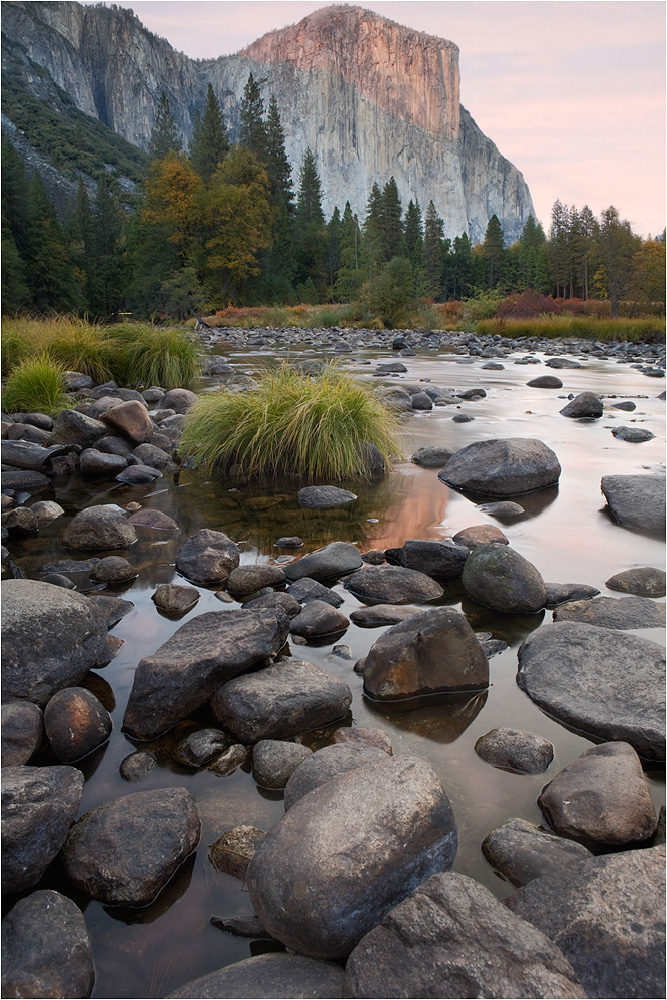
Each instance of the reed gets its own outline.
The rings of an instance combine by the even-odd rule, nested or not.
[[[560,338],[567,337],[605,341],[624,341],[650,343],[662,341],[665,336],[665,320],[658,317],[637,319],[620,319],[568,316],[541,316],[534,319],[488,319],[477,323],[476,330],[478,335],[499,335],[511,338],[526,337]]]
[[[71,399],[65,394],[63,376],[65,368],[44,354],[21,361],[9,374],[2,391],[2,408],[4,412],[36,412],[54,415],[71,404]]]

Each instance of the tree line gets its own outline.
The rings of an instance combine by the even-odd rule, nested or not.
[[[92,197],[81,179],[64,224],[60,223],[36,171],[29,181],[21,160],[9,142],[3,140],[2,272],[3,312],[67,310],[105,318],[122,311],[175,318],[237,304],[281,304],[364,301],[373,309],[389,311],[419,297],[440,302],[490,293],[497,297],[527,290],[562,299],[609,299],[615,316],[623,299],[664,305],[665,236],[643,241],[612,205],[596,218],[587,205],[581,211],[555,201],[548,235],[531,214],[518,241],[507,247],[501,224],[494,214],[481,243],[473,247],[466,233],[451,240],[444,237],[444,223],[431,200],[424,213],[416,199],[403,209],[394,178],[372,187],[361,221],[348,203],[325,221],[322,186],[312,151],[307,148],[300,166],[296,193],[275,97],[265,107],[258,84],[250,73],[241,102],[238,142],[232,146],[220,105],[209,83],[205,106],[196,112],[188,151],[184,151],[166,96],[162,93],[150,141],[148,173],[130,212],[117,180],[102,176]]]

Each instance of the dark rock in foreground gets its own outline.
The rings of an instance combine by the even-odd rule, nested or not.
[[[664,919],[665,877],[665,846],[588,859],[558,874],[536,879],[509,897],[505,903],[512,911],[535,925],[562,949],[591,998],[654,998],[663,996],[665,988],[665,942]]]
[[[645,759],[659,761],[665,760],[665,715],[664,711],[665,651],[658,644],[631,634],[576,622],[561,622],[542,626],[530,635],[519,649],[518,685],[546,712],[563,722],[603,740],[627,741]]]
[[[558,875],[591,856],[591,852],[582,844],[547,832],[520,818],[513,818],[488,835],[482,843],[482,851],[488,862],[512,883],[518,887],[544,875]]]
[[[426,602],[436,600],[444,594],[443,588],[426,574],[413,570],[397,566],[371,566],[351,575],[345,584],[345,588],[361,601],[392,604],[399,604],[413,601]]]
[[[304,759],[292,773],[286,785],[284,798],[285,810],[289,809],[300,799],[314,789],[331,780],[339,774],[346,773],[387,756],[384,750],[364,744],[328,745]]]
[[[207,529],[201,529],[188,539],[177,554],[176,561],[176,568],[185,577],[193,582],[206,585],[224,582],[232,571],[238,566],[240,561],[239,550],[235,543],[223,533]]]
[[[452,541],[428,541],[411,539],[406,541],[402,547],[386,549],[385,556],[388,563],[419,572],[438,579],[452,579],[459,578],[462,574],[464,565],[469,553],[469,549]]]
[[[519,773],[532,774],[542,773],[549,767],[553,759],[554,753],[552,744],[547,740],[534,734],[507,728],[497,728],[480,737],[475,744],[475,750],[481,758],[496,767],[509,769]]]
[[[107,741],[111,733],[113,724],[108,713],[97,697],[90,691],[81,687],[69,687],[55,693],[46,706],[44,713],[44,723],[48,739],[55,756],[63,763],[70,763],[79,760]]]
[[[554,452],[540,440],[531,438],[498,438],[473,443],[457,451],[448,461],[438,475],[441,480],[455,489],[502,498],[537,490],[557,483],[561,472],[561,466]]]
[[[269,997],[279,1000],[304,1000],[308,998],[339,998],[343,996],[342,989],[344,972],[340,965],[332,962],[323,962],[300,955],[290,955],[283,953],[266,953],[232,964],[189,983],[169,995],[169,1000],[184,1000],[189,997],[198,1000],[234,1000],[241,997],[251,1000],[262,1000]]]
[[[596,418],[602,416],[603,410],[603,405],[600,396],[592,392],[586,391],[576,396],[564,407],[560,411],[561,414],[571,418],[592,417]]]
[[[602,477],[601,490],[606,499],[614,519],[623,527],[634,530],[664,533],[666,524],[665,477],[660,475],[638,475],[610,475]]]
[[[543,579],[536,567],[508,545],[494,544],[478,546],[469,556],[463,571],[463,585],[469,596],[479,603],[496,611],[507,613],[534,613],[544,608],[546,600],[546,590]]]

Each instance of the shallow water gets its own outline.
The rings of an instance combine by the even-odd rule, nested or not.
[[[274,946],[228,936],[210,924],[210,917],[252,913],[247,892],[239,879],[215,871],[207,859],[207,847],[228,828],[241,823],[268,829],[284,814],[281,798],[259,789],[245,769],[225,778],[159,763],[142,782],[128,784],[119,777],[119,763],[140,744],[120,732],[135,667],[190,617],[239,606],[220,602],[211,590],[197,586],[201,596],[195,608],[177,621],[159,614],[150,598],[159,583],[182,582],[174,567],[175,554],[187,536],[204,526],[224,531],[242,545],[242,563],[276,559],[275,538],[298,533],[304,540],[303,554],[332,540],[354,541],[362,550],[400,546],[407,538],[440,539],[477,523],[500,525],[513,547],[535,564],[546,581],[588,583],[611,597],[603,582],[616,572],[635,566],[665,566],[664,541],[617,527],[605,512],[599,479],[606,474],[656,471],[665,460],[664,403],[656,398],[665,384],[626,365],[586,358],[583,369],[556,371],[564,384],[562,390],[530,389],[524,383],[547,370],[542,365],[514,366],[510,357],[503,371],[482,371],[483,359],[464,365],[452,354],[425,351],[404,361],[409,374],[391,380],[397,384],[422,380],[459,391],[477,385],[487,390],[486,398],[413,415],[403,419],[406,457],[381,484],[359,489],[360,499],[351,510],[320,512],[297,508],[294,482],[248,488],[241,484],[202,480],[188,470],[147,487],[90,487],[77,478],[52,492],[68,514],[11,551],[13,560],[33,578],[42,564],[69,556],[59,543],[68,518],[91,503],[140,501],[172,516],[182,528],[178,538],[144,528],[128,556],[140,574],[131,585],[106,591],[133,601],[134,609],[111,631],[125,643],[110,665],[91,676],[90,684],[112,714],[115,729],[108,744],[79,764],[87,779],[79,814],[115,797],[148,788],[182,785],[195,794],[202,821],[200,846],[149,908],[134,911],[108,907],[70,892],[53,865],[40,885],[68,892],[84,910],[97,968],[93,997],[162,997],[192,978]],[[351,626],[340,640],[352,647],[353,661],[331,655],[332,644],[292,646],[292,653],[344,678],[353,691],[352,713],[344,723],[384,728],[396,754],[415,753],[428,759],[442,780],[455,812],[460,844],[453,870],[473,876],[502,898],[513,890],[486,862],[479,847],[486,834],[514,815],[540,824],[536,799],[544,784],[593,743],[544,715],[516,685],[517,649],[527,634],[552,615],[502,616],[472,603],[454,583],[440,602],[464,609],[475,629],[505,640],[510,648],[490,659],[490,689],[443,705],[429,704],[414,711],[392,711],[363,699],[361,677],[351,668],[383,631]],[[409,455],[420,446],[437,443],[455,448],[493,436],[535,436],[557,453],[563,469],[558,488],[518,498],[527,511],[520,519],[499,521],[478,511],[473,501],[443,486],[434,470],[411,465]],[[556,758],[545,775],[517,775],[490,767],[473,752],[476,739],[498,725],[536,732],[553,742]],[[638,409],[630,413],[607,408],[601,419],[586,424],[560,416],[567,393],[587,390],[634,400]],[[277,356],[265,351],[226,354],[240,372],[252,372]],[[615,440],[609,428],[620,425],[648,427],[657,437],[638,445]],[[664,771],[649,771],[649,783],[657,806],[664,802]],[[338,584],[346,616],[360,603]],[[636,633],[663,643],[662,630],[644,629]],[[350,369],[370,380],[373,367],[350,365]],[[468,424],[451,422],[457,411],[476,417]],[[358,352],[355,359],[375,359],[373,352]],[[329,732],[314,737],[324,743]]]

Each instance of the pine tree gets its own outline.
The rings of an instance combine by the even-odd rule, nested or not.
[[[337,277],[341,262],[341,247],[342,225],[339,209],[335,207],[333,214],[327,226],[327,250],[325,263],[328,283],[330,288],[330,294],[333,299],[335,282]]]
[[[229,141],[228,134],[220,106],[212,87],[209,82],[203,115],[196,111],[194,122],[192,137],[189,148],[189,158],[195,172],[208,184],[218,165],[223,161],[229,150]]]
[[[443,250],[444,222],[438,215],[432,200],[427,207],[424,230],[424,247],[423,252],[425,276],[425,290],[427,297],[435,299],[439,298],[442,292]]]
[[[124,223],[123,212],[119,199],[108,177],[102,176],[98,182],[93,214],[95,230],[95,259],[99,299],[94,306],[96,314],[108,316],[116,312],[120,306],[123,280],[123,262],[120,241]]]
[[[149,143],[148,152],[151,160],[160,160],[165,158],[170,151],[179,152],[182,148],[182,143],[177,131],[175,121],[171,112],[168,99],[162,91]]]
[[[322,204],[321,183],[312,150],[308,147],[304,155],[300,171],[300,183],[295,216],[295,240],[297,248],[298,271],[296,276],[304,282],[309,276],[317,286],[324,284],[324,263],[326,251],[326,232]]]
[[[401,254],[403,235],[401,221],[402,209],[395,180],[393,175],[383,188],[379,206],[380,247],[382,259],[386,262]]]
[[[290,217],[294,216],[294,195],[292,181],[292,170],[286,155],[283,130],[276,98],[272,95],[269,103],[266,126],[266,143],[264,154],[267,163],[269,178],[274,192],[284,203]]]
[[[597,238],[597,244],[603,269],[607,293],[611,303],[611,316],[616,319],[619,315],[621,295],[627,291],[632,271],[632,259],[641,242],[640,238],[633,234],[629,222],[620,219],[618,211],[613,205],[601,213]]]
[[[357,216],[353,215],[349,201],[347,200],[341,222],[340,237],[340,265],[334,288],[336,298],[340,301],[350,301],[357,294],[362,282],[362,275],[360,264],[361,233]]]
[[[412,269],[415,296],[423,295],[424,285],[423,256],[423,226],[421,210],[418,201],[410,201],[406,213],[404,223],[404,239]]]
[[[263,160],[266,156],[267,138],[266,124],[263,119],[264,109],[264,103],[260,93],[260,89],[251,72],[246,83],[240,109],[239,145],[245,146],[259,158]]]
[[[501,280],[503,268],[504,238],[502,227],[495,213],[489,221],[485,234],[483,246],[483,254],[486,265],[487,286],[489,290],[495,289]]]
[[[20,156],[12,144],[3,134],[1,149],[2,205],[6,218],[6,223],[10,230],[18,252],[23,256],[25,252],[25,241],[28,216],[28,183],[23,162]]]
[[[462,299],[471,293],[474,282],[474,264],[471,244],[467,233],[463,233],[461,237],[455,237],[453,244],[453,293],[455,298]]]
[[[82,294],[75,269],[69,255],[63,230],[57,219],[55,211],[47,196],[39,175],[35,172],[30,183],[28,202],[28,218],[26,230],[26,277],[36,307],[44,312],[77,310],[82,303]]]
[[[65,230],[69,246],[69,252],[74,265],[83,277],[83,291],[85,307],[92,312],[96,312],[100,296],[99,267],[95,224],[87,192],[82,179],[78,178],[77,191],[71,214],[66,224]]]
[[[32,297],[26,279],[26,266],[17,248],[9,221],[3,204],[2,211],[1,268],[2,309],[4,314],[14,314],[32,305]]]
[[[363,230],[363,242],[362,246],[365,277],[370,280],[377,275],[384,259],[383,255],[381,217],[382,213],[382,193],[378,184],[374,182],[368,200]]]
[[[567,205],[563,205],[558,198],[552,208],[550,235],[550,250],[552,269],[555,285],[556,297],[565,297],[565,291],[568,271],[569,213]]]

